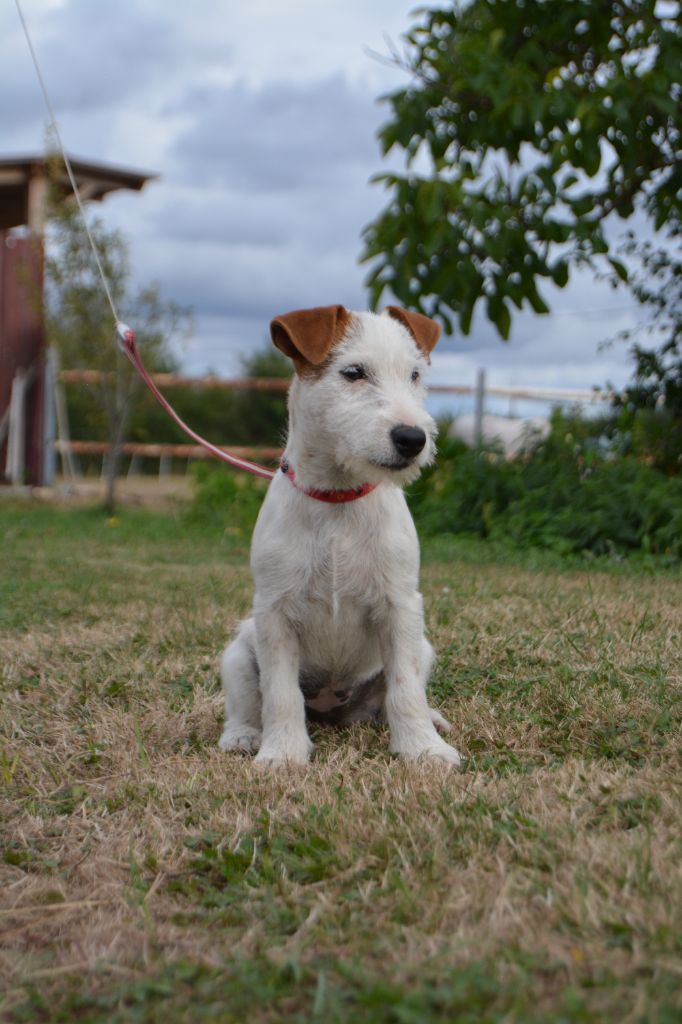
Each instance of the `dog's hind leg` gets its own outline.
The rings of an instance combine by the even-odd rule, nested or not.
[[[421,665],[424,687],[426,690],[432,670],[435,657],[435,653],[433,648],[429,641],[425,637],[422,639],[421,658]],[[452,731],[452,726],[442,714],[437,710],[429,706],[429,712],[432,722],[440,732],[448,733]]]
[[[261,700],[258,665],[255,652],[255,631],[253,619],[248,619],[241,624],[234,639],[226,648],[221,659],[221,676],[224,690],[226,717],[225,725],[219,744],[223,750],[240,750],[256,754],[261,742]]]

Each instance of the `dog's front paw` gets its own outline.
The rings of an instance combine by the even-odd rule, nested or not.
[[[434,730],[433,735],[409,742],[404,742],[399,745],[391,745],[391,751],[404,759],[413,760],[427,759],[440,761],[456,768],[462,767],[465,759],[456,748],[445,742]]]
[[[244,724],[228,721],[225,725],[219,744],[221,749],[227,751],[241,751],[253,754],[258,750],[261,742],[261,732],[257,728]]]
[[[430,746],[417,756],[429,759],[443,762],[455,768],[462,768],[466,759],[456,748],[442,740],[441,743],[435,746]]]
[[[305,731],[300,734],[291,734],[273,733],[264,736],[262,744],[254,761],[272,767],[278,767],[288,765],[304,765],[308,763],[312,751],[313,745]]]

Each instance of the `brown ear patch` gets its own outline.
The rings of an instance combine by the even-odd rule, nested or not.
[[[392,318],[403,324],[412,335],[419,348],[428,359],[441,334],[441,327],[436,321],[422,314],[408,311],[400,307],[394,306],[387,306],[386,310]]]
[[[306,374],[314,367],[319,367],[327,358],[332,348],[342,337],[350,319],[350,314],[341,304],[288,312],[271,320],[270,328],[273,344],[294,362],[295,370],[299,376]]]

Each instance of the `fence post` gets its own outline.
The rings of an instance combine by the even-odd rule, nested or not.
[[[483,440],[483,424],[485,397],[485,370],[479,369],[477,372],[477,378],[475,398],[474,421],[474,443],[475,447],[481,447]]]
[[[55,394],[58,365],[55,348],[50,347],[47,351],[43,370],[44,374],[43,395],[44,408],[43,423],[42,480],[43,486],[53,486],[56,468],[56,456],[54,444],[56,439],[56,421]]]
[[[6,461],[6,475],[13,485],[19,485],[24,483],[25,455],[25,399],[26,383],[24,370],[18,368],[12,381],[9,410],[9,424]]]
[[[56,416],[57,434],[62,445],[60,449],[62,468],[62,473],[65,479],[68,477],[72,485],[80,476],[80,464],[77,456],[73,454],[69,446],[70,438],[68,411],[65,392],[59,376],[59,359],[57,349],[52,349],[55,370],[54,379],[54,408]]]

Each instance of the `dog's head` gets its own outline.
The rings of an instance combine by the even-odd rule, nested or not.
[[[271,324],[272,342],[293,361],[296,373],[290,400],[292,430],[304,434],[307,451],[313,443],[317,457],[327,456],[330,466],[359,482],[376,483],[388,478],[401,485],[415,479],[421,468],[433,459],[436,425],[425,409],[423,376],[441,327],[426,316],[390,306],[381,314],[348,312],[342,305],[290,312],[274,319]]]

